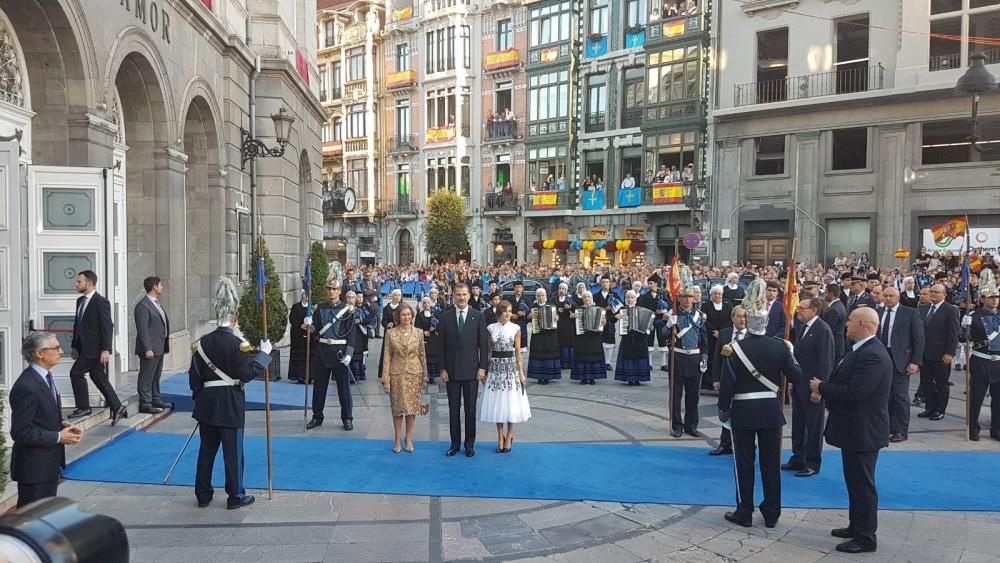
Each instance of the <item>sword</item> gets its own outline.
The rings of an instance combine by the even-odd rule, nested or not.
[[[201,424],[196,422],[196,424],[192,430],[186,441],[184,445],[178,454],[176,458],[163,481],[164,486],[168,482],[171,475],[192,440],[200,425]]]

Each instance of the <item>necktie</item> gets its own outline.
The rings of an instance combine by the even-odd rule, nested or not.
[[[892,309],[887,309],[883,322],[880,339],[885,346],[889,348],[890,325],[891,321]]]
[[[460,333],[464,331],[465,321],[465,311],[460,311],[459,313],[458,328]]]
[[[805,336],[808,331],[809,327],[809,325],[803,324],[801,327],[800,333],[797,337],[797,340],[800,340]]]
[[[77,314],[77,318],[78,320],[82,319],[86,304],[87,300],[86,296],[82,296],[79,300],[79,304]]]
[[[929,309],[928,314],[925,320],[929,320],[934,315],[936,311],[937,305],[932,305]]]
[[[58,398],[53,379],[51,372],[47,372],[46,376],[46,380],[52,396],[54,402],[58,405]]]

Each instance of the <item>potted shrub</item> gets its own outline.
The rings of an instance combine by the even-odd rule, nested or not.
[[[267,312],[267,334],[270,340],[275,346],[271,353],[272,361],[269,374],[272,381],[280,379],[281,368],[280,353],[276,345],[284,336],[288,325],[288,309],[285,302],[281,284],[275,269],[273,261],[266,248],[266,244],[262,243],[266,284],[265,289]],[[238,324],[244,338],[254,347],[258,346],[264,335],[261,306],[257,300],[257,264],[259,253],[258,247],[255,246],[250,267],[251,274],[240,299]]]

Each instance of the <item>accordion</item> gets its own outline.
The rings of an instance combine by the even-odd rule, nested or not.
[[[556,307],[546,304],[537,306],[531,310],[532,334],[537,334],[546,330],[553,330],[557,328],[557,312]]]
[[[603,332],[606,312],[604,308],[593,306],[589,306],[578,309],[576,320],[576,329],[577,335],[581,335],[587,332]]]
[[[619,324],[618,334],[623,336],[631,332],[635,332],[643,334],[648,334],[653,330],[654,317],[654,313],[651,311],[642,307],[631,307],[623,316]]]

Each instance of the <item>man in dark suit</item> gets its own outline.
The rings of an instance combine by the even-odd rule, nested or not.
[[[438,314],[444,365],[439,375],[446,384],[448,400],[451,445],[446,454],[449,458],[458,453],[461,442],[461,408],[464,399],[465,423],[465,453],[467,457],[475,456],[476,420],[475,413],[479,382],[485,381],[489,355],[489,335],[483,314],[469,305],[470,292],[466,284],[457,284],[453,290],[454,308]]]
[[[807,385],[795,385],[792,390],[792,433],[793,455],[780,469],[788,471],[797,471],[796,477],[812,477],[820,472],[823,444],[824,404],[810,401],[810,391]],[[819,316],[822,306],[818,298],[809,298],[800,302],[796,315],[798,322],[798,329],[794,353],[806,380],[814,378],[827,381],[834,366],[834,345],[832,330]]]
[[[76,280],[76,289],[82,296],[77,300],[72,339],[72,348],[75,361],[71,369],[70,374],[76,409],[71,413],[70,418],[76,418],[90,415],[89,390],[86,378],[88,372],[111,411],[111,424],[115,425],[117,421],[128,416],[127,412],[111,385],[108,376],[108,366],[111,360],[113,333],[113,325],[110,304],[107,298],[96,292],[97,275],[92,271],[86,270],[79,273]]]
[[[909,390],[911,376],[919,372],[923,360],[925,335],[924,326],[916,309],[903,306],[900,302],[900,292],[894,287],[888,287],[883,290],[883,306],[876,310],[880,319],[879,339],[886,346],[893,363],[893,376],[889,407],[890,421],[890,442],[900,442],[907,440],[910,417]]]
[[[852,278],[850,296],[848,300],[847,307],[848,313],[852,312],[858,308],[863,307],[875,308],[876,304],[874,299],[868,290],[867,279],[862,276],[856,276]]]
[[[169,352],[169,320],[166,313],[160,304],[159,299],[163,292],[163,286],[159,277],[151,276],[144,279],[145,296],[135,305],[134,314],[136,329],[136,340],[135,351],[139,359],[140,366],[137,384],[141,413],[158,414],[165,408],[171,408],[172,404],[161,401],[159,388],[163,365],[163,355]]]
[[[824,296],[827,306],[821,317],[827,324],[830,328],[834,338],[834,364],[838,363],[845,355],[846,339],[845,327],[848,313],[846,307],[840,298],[842,294],[842,288],[838,285],[828,285]]]
[[[873,308],[861,307],[851,313],[847,323],[847,337],[854,342],[852,349],[834,370],[827,382],[814,378],[809,382],[815,400],[825,400],[829,414],[825,433],[827,443],[841,449],[844,475],[849,496],[849,526],[832,530],[832,536],[848,540],[836,546],[837,551],[849,553],[874,552],[877,546],[876,530],[877,526],[878,495],[875,483],[875,471],[879,449],[888,446],[889,423],[888,406],[893,370],[892,361],[884,346],[876,336],[878,329],[878,316]]]
[[[767,290],[766,292],[768,319],[766,336],[772,337],[785,338],[786,319],[783,304],[779,298],[781,287],[779,283],[773,280],[767,282]]]
[[[960,314],[958,308],[946,301],[947,289],[943,284],[934,284],[929,291],[930,303],[917,309],[924,324],[925,343],[923,354],[923,361],[920,371],[920,382],[926,403],[925,411],[917,415],[935,421],[943,420],[949,397],[949,381],[954,354],[958,345],[960,325]]]
[[[58,364],[62,355],[62,349],[57,338],[50,333],[34,332],[27,336],[22,345],[22,357],[29,366],[22,372],[10,391],[11,421],[11,436],[14,442],[11,457],[11,478],[18,483],[17,509],[40,499],[56,496],[61,470],[65,465],[65,445],[78,443],[83,436],[83,430],[62,420],[61,403],[50,370]]]
[[[725,345],[741,340],[747,336],[746,325],[746,310],[741,306],[736,306],[733,310],[731,316],[733,326],[720,330],[713,352],[713,360],[711,366],[712,387],[715,391],[719,391],[721,384],[721,376],[723,360],[722,350]],[[733,455],[732,436],[730,429],[723,426],[718,447],[708,453],[712,456],[727,455]]]

